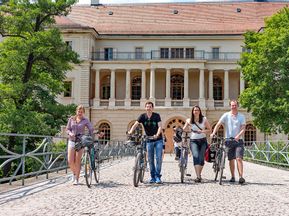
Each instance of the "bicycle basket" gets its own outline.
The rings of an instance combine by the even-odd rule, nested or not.
[[[89,147],[93,146],[93,140],[92,136],[88,135],[83,135],[81,138],[81,143],[83,147]]]

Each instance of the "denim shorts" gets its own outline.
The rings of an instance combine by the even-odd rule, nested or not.
[[[229,140],[225,141],[225,145],[228,153],[228,160],[232,160],[238,158],[239,158],[243,159],[244,151],[244,144],[243,140],[240,139],[238,142],[234,140],[233,141]]]

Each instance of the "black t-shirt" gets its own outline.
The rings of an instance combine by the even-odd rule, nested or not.
[[[156,134],[157,134],[158,128],[158,123],[161,122],[161,119],[159,114],[153,112],[151,117],[149,119],[146,113],[141,114],[138,119],[137,121],[142,124],[145,130],[146,135],[148,136],[152,136]],[[162,138],[161,134],[160,137],[157,139],[161,139]]]

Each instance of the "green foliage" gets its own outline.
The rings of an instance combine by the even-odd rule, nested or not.
[[[66,76],[66,72],[72,69],[72,63],[79,63],[78,55],[68,47],[61,37],[61,33],[55,26],[54,16],[64,16],[68,14],[71,6],[77,0],[39,0],[35,3],[32,3],[28,0],[11,0],[0,7],[0,33],[4,38],[0,45],[0,132],[6,132],[53,135],[59,131],[61,125],[66,124],[68,118],[75,110],[75,105],[63,106],[56,101],[56,97],[64,90],[63,86],[63,82]]]
[[[248,32],[245,35],[245,48],[251,52],[243,53],[240,63],[244,79],[248,85],[248,86],[241,95],[241,105],[251,111],[254,118],[254,123],[262,132],[271,133],[282,132],[288,135],[289,131],[289,9],[286,7],[265,21],[265,27],[262,33]]]

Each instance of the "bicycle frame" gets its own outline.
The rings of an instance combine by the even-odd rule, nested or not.
[[[181,183],[185,182],[184,181],[184,177],[186,172],[188,159],[189,149],[189,145],[188,138],[189,140],[188,132],[183,132],[182,137],[181,154],[180,160],[179,161],[179,165],[181,176]]]

